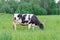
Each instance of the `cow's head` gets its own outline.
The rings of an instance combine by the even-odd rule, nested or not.
[[[14,14],[14,21],[18,23],[21,23],[22,21],[22,15],[20,14]]]

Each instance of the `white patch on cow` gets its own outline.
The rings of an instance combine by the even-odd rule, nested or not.
[[[25,18],[25,21],[28,21],[29,19],[28,20],[29,14],[27,14]]]
[[[22,14],[23,17],[25,14]]]
[[[30,29],[32,25],[33,24],[28,24],[28,29]]]
[[[14,17],[18,17],[16,16],[20,14],[14,14]]]
[[[34,14],[27,14],[25,18],[25,21],[28,21],[29,19],[28,20],[29,16],[30,15],[30,19],[31,19],[33,15]]]
[[[30,18],[32,18],[33,14],[32,15],[31,13]]]
[[[19,18],[18,23],[22,23],[22,20],[20,19]]]

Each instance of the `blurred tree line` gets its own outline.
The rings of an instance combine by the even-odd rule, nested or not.
[[[26,13],[24,14],[30,13],[38,15],[59,15],[60,13],[60,3],[59,1],[56,5],[55,0],[0,0],[0,13],[11,13],[9,14],[18,13],[22,14]]]

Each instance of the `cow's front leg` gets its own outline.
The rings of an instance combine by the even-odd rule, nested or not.
[[[13,23],[13,29],[16,30],[16,23]]]
[[[16,22],[13,22],[13,29],[16,30],[17,24]]]

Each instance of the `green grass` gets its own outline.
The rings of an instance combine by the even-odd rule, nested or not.
[[[60,40],[60,15],[48,15],[44,16],[46,15],[41,16],[37,16],[40,21],[44,24],[44,30],[42,30],[37,27],[36,26],[34,30],[31,29],[29,30],[28,31],[27,26],[23,26],[19,25],[17,26],[17,30],[15,30],[17,31],[13,30],[13,22],[12,24],[13,20],[13,15],[11,14],[0,14],[0,40]]]

